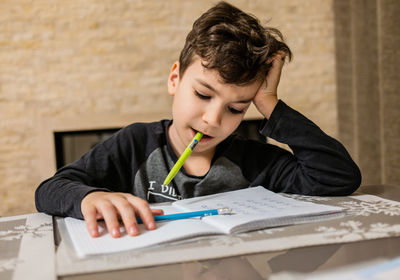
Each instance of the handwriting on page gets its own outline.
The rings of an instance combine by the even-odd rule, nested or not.
[[[220,200],[208,201],[207,204],[203,203],[201,204],[201,208],[206,210],[209,209],[222,208],[227,207],[232,209],[234,214],[257,214],[261,212],[270,211],[282,211],[293,210],[300,207],[299,205],[291,203],[290,204],[286,201],[281,199],[277,199],[265,197],[263,198],[252,199],[248,199],[233,201],[226,201]]]

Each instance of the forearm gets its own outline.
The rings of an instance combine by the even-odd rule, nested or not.
[[[37,210],[51,215],[64,216],[68,216],[82,219],[83,218],[80,207],[82,199],[89,193],[97,190],[100,191],[108,191],[107,189],[88,186],[80,182],[63,178],[53,177],[40,184],[35,193],[35,201]]]
[[[322,131],[312,122],[296,111],[287,106],[283,102],[279,102],[276,106],[270,118],[265,124],[261,132],[266,136],[270,137],[280,142],[288,144],[295,154],[291,157],[289,156],[282,158],[277,166],[277,171],[272,179],[273,183],[281,186],[282,191],[319,195],[346,195],[352,193],[360,184],[361,176],[358,168],[351,158],[344,147],[338,141],[327,135]],[[294,188],[300,188],[299,192]]]
[[[89,193],[96,190],[107,191],[105,187],[109,188],[109,182],[112,180],[105,175],[108,174],[112,176],[110,172],[103,170],[97,165],[98,161],[94,155],[96,153],[89,153],[77,161],[58,170],[54,176],[42,182],[36,190],[35,197],[36,206],[37,210],[51,215],[64,216],[69,216],[77,218],[83,218],[80,208],[82,199]]]

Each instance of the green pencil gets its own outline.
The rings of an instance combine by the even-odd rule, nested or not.
[[[200,141],[202,139],[203,135],[201,132],[197,132],[195,136],[191,142],[179,158],[169,173],[164,182],[163,185],[166,186],[168,185],[179,171],[185,162],[192,152],[195,147]]]

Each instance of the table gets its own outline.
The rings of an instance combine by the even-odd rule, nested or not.
[[[348,243],[305,247],[273,252],[253,254],[200,261],[196,261],[174,264],[132,269],[67,276],[59,276],[58,279],[71,280],[86,279],[90,280],[99,279],[193,279],[266,279],[272,274],[284,271],[303,272],[309,272],[322,271],[381,258],[394,258],[400,256],[400,237],[392,237]],[[356,194],[370,194],[392,200],[400,201],[400,186],[378,185],[361,187]]]

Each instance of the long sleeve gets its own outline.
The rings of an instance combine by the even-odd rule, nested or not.
[[[136,123],[122,129],[105,141],[96,145],[96,146],[76,161],[58,170],[54,176],[41,183],[37,189],[35,195],[36,206],[37,210],[48,214],[62,216],[69,216],[78,218],[82,218],[81,208],[81,202],[84,197],[91,192],[96,191],[107,191],[133,193],[134,183],[134,175],[137,171],[141,162],[144,162],[149,153],[159,145],[158,141],[160,137],[154,137],[153,131],[162,125],[158,123],[147,125]]]
[[[263,135],[289,145],[293,152],[293,154],[268,145],[264,148],[264,152],[254,151],[258,155],[258,166],[263,159],[266,163],[254,180],[253,184],[261,184],[271,189],[276,192],[284,192],[311,195],[348,195],[355,191],[359,186],[361,182],[361,175],[359,169],[341,143],[324,133],[318,126],[298,112],[294,110],[281,101],[279,101],[269,120],[264,120],[262,127],[260,131]]]
[[[171,160],[169,155],[164,151],[167,144],[166,130],[172,120],[163,120],[158,122],[148,123],[134,123],[122,129],[105,141],[98,144],[76,161],[58,170],[55,175],[41,183],[38,187],[35,194],[35,201],[37,210],[51,215],[68,216],[82,219],[81,204],[84,197],[91,192],[96,191],[119,192],[129,193],[147,200],[147,189],[154,184],[154,180],[162,181],[168,173],[168,165]],[[150,175],[151,171],[155,174]]]
[[[120,186],[125,185],[129,186],[121,174],[123,163],[117,162],[113,155],[114,151],[107,149],[109,142],[115,143],[116,139],[110,139],[108,142],[99,144],[81,158],[73,163],[58,170],[54,176],[41,183],[35,193],[35,200],[38,211],[60,216],[69,216],[83,219],[80,207],[82,199],[89,193],[95,191],[105,191],[118,190]],[[118,139],[118,136],[113,137]]]

